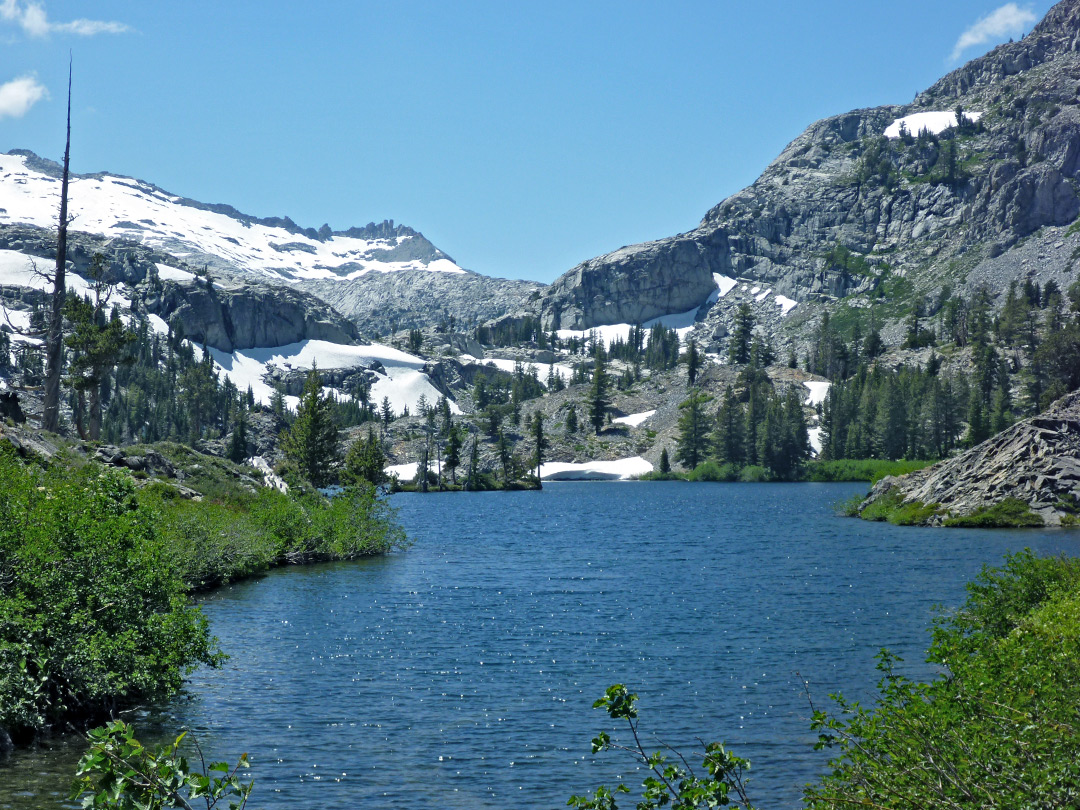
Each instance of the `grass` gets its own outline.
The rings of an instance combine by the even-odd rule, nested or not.
[[[874,459],[839,459],[835,460],[810,462],[807,468],[806,479],[815,482],[855,482],[864,481],[875,483],[887,476],[901,476],[924,468],[936,462],[929,460],[900,460],[894,461]]]
[[[859,516],[866,520],[890,523],[903,526],[924,525],[933,517],[941,513],[941,508],[939,504],[927,504],[917,501],[905,502],[901,493],[895,488],[873,502],[860,512]]]
[[[978,509],[970,515],[952,517],[945,520],[945,526],[952,527],[983,528],[1030,528],[1045,526],[1043,519],[1032,511],[1027,503],[1015,498],[1006,498],[998,503]]]

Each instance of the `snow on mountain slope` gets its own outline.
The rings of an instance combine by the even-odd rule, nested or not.
[[[203,206],[164,191],[148,183],[120,176],[104,174],[71,177],[69,203],[74,230],[137,241],[198,264],[208,257],[216,257],[239,270],[277,280],[353,279],[374,271],[384,273],[410,269],[447,273],[466,273],[450,259],[421,236],[407,228],[389,229],[393,236],[366,238],[349,234],[371,230],[340,232],[301,230],[288,220],[256,220],[222,206]],[[55,229],[61,181],[44,170],[42,160],[21,153],[0,155],[0,225],[20,222]]]
[[[285,370],[308,370],[314,365],[323,370],[344,368],[369,367],[378,361],[385,372],[378,374],[370,392],[370,400],[378,406],[387,397],[396,414],[401,414],[406,406],[414,412],[422,395],[432,406],[442,395],[423,371],[425,360],[393,348],[378,344],[352,346],[317,340],[306,340],[301,342],[278,347],[246,349],[228,353],[215,349],[209,350],[218,371],[231,379],[241,392],[251,386],[256,402],[269,405],[274,390],[263,378],[274,367]],[[452,399],[449,404],[452,413],[462,413]],[[286,398],[290,407],[295,407],[296,398]]]

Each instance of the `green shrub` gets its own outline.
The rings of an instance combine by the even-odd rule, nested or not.
[[[737,469],[731,463],[720,464],[710,459],[700,464],[686,475],[686,480],[696,482],[729,482],[738,480],[739,476]]]
[[[152,513],[136,503],[132,478],[94,464],[72,471],[57,464],[45,470],[24,465],[11,454],[0,452],[0,737],[5,727],[18,742],[61,723],[82,723],[138,702],[167,695],[179,688],[185,674],[197,663],[214,663],[218,657],[202,614],[189,604],[181,582],[165,558]]]
[[[836,696],[834,712],[814,711],[813,725],[820,733],[818,746],[836,750],[829,775],[806,791],[805,802],[811,809],[867,807],[1040,808],[1074,807],[1080,776],[1080,726],[1075,719],[1080,701],[1080,570],[1075,560],[1038,560],[1028,552],[1009,559],[1003,569],[986,569],[969,588],[969,599],[956,616],[938,619],[928,661],[945,671],[930,683],[913,683],[895,671],[896,658],[884,650],[879,657],[882,676],[873,710]]]
[[[1006,498],[998,503],[978,509],[972,515],[951,517],[945,520],[945,525],[951,527],[998,528],[1041,527],[1045,525],[1043,519],[1032,511],[1027,503],[1015,498]]]
[[[867,481],[874,483],[887,476],[900,476],[923,468],[936,462],[925,460],[902,460],[892,461],[880,459],[839,459],[812,462],[808,465],[806,476],[812,482],[848,482]]]
[[[748,465],[741,469],[739,475],[738,480],[742,482],[757,483],[767,482],[771,480],[770,473],[766,467],[754,465]]]

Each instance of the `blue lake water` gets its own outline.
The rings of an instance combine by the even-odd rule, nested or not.
[[[750,796],[762,808],[797,808],[802,785],[823,771],[826,755],[814,751],[804,679],[818,705],[837,689],[862,700],[873,696],[875,652],[886,646],[905,657],[907,674],[924,677],[932,673],[922,661],[934,604],[957,605],[980,567],[1026,545],[1041,553],[1080,553],[1080,532],[906,529],[837,517],[833,505],[866,485],[773,485],[649,483],[549,484],[542,492],[396,495],[401,520],[417,544],[406,553],[357,562],[286,569],[212,593],[202,603],[230,659],[220,670],[199,670],[184,695],[144,717],[148,737],[188,727],[212,756],[231,759],[247,750],[255,781],[254,808],[558,808],[572,795],[621,780],[636,789],[641,777],[629,760],[612,753],[591,757],[590,741],[597,731],[616,728],[592,703],[610,683],[624,682],[640,695],[641,731],[649,738],[694,751],[697,738],[721,740],[752,762]],[[75,745],[20,753],[0,768],[0,807],[54,807],[67,786]]]

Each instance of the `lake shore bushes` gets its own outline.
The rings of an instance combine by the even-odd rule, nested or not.
[[[804,464],[795,478],[775,478],[767,467],[756,465],[736,465],[708,459],[687,472],[665,472],[655,471],[642,476],[639,480],[648,481],[681,480],[695,482],[729,482],[762,483],[777,481],[784,482],[875,482],[886,476],[898,476],[921,469],[935,462],[928,460],[845,459],[812,461]]]
[[[182,490],[165,481],[137,480],[133,475],[72,454],[46,460],[20,458],[8,443],[0,441],[0,751],[54,730],[76,729],[115,715],[118,710],[172,694],[195,666],[220,662],[222,656],[200,611],[190,603],[190,593],[289,564],[348,559],[390,552],[409,545],[392,507],[370,486],[352,486],[331,500],[309,489],[297,495],[246,485],[222,475],[207,476],[201,500],[182,496]]]

